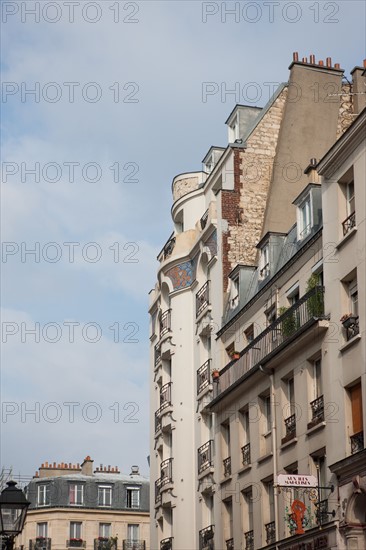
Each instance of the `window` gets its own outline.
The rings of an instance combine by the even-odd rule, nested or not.
[[[353,279],[349,284],[348,292],[349,294],[350,306],[350,310],[354,316],[358,316],[358,296],[357,279]]]
[[[243,527],[244,533],[249,533],[247,532],[253,531],[253,497],[252,486],[247,490],[242,492],[243,500]]]
[[[346,192],[347,208],[346,212],[348,216],[352,215],[355,211],[355,205],[354,186],[354,182],[352,179],[346,186]]]
[[[310,233],[311,229],[311,213],[310,194],[305,200],[299,207],[300,213],[300,231],[299,235],[300,239],[304,238]]]
[[[82,522],[70,522],[70,539],[81,539],[82,537],[81,533],[82,527]]]
[[[110,486],[99,486],[98,489],[98,505],[101,506],[105,506],[107,507],[112,505],[112,487]]]
[[[229,140],[232,144],[236,139],[239,139],[239,126],[238,115],[236,115],[233,121],[230,125],[229,128],[230,128],[229,133]]]
[[[260,265],[260,279],[265,279],[270,273],[269,251],[269,244],[267,244],[262,248],[261,252]]]
[[[35,536],[42,538],[47,538],[48,536],[48,523],[46,522],[40,522],[42,523],[37,523],[37,529],[36,531],[37,535]]]
[[[110,538],[111,536],[111,523],[100,523],[99,526],[99,537],[106,538]]]
[[[69,488],[69,504],[72,505],[83,505],[84,489],[84,485],[80,484],[71,484]]]
[[[126,504],[127,508],[139,508],[140,504],[140,489],[136,487],[127,487],[127,502]]]
[[[364,448],[363,423],[363,415],[361,383],[360,383],[350,388],[349,392],[351,404],[352,424],[351,429],[351,450],[352,454],[361,450]]]
[[[323,395],[322,385],[321,368],[321,359],[317,359],[313,364],[313,370],[314,392],[314,397],[315,399]]]
[[[341,194],[341,201],[340,216],[342,224],[343,236],[347,235],[347,234],[352,228],[356,226],[355,203],[354,171],[353,166],[351,166],[349,170],[345,173],[339,181]]]
[[[287,394],[289,406],[289,414],[291,415],[295,414],[295,395],[294,382],[294,378],[292,377],[287,380]]]
[[[254,324],[251,324],[244,332],[244,333],[246,340],[247,345],[249,345],[254,339]]]
[[[127,540],[130,542],[137,541],[135,542],[139,541],[139,525],[137,524],[128,524],[127,531]]]
[[[50,485],[48,484],[43,484],[38,486],[38,505],[41,506],[45,506],[50,504]]]
[[[263,397],[263,409],[265,422],[264,426],[265,432],[269,432],[271,429],[272,418],[271,417],[271,404],[270,395],[266,395],[268,396]]]

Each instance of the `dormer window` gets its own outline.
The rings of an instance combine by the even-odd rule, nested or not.
[[[293,202],[297,207],[297,240],[300,241],[304,239],[316,228],[320,226],[322,221],[321,202],[321,190],[319,184],[310,183]]]
[[[213,155],[210,155],[207,160],[205,164],[205,170],[207,173],[211,173],[215,165]]]
[[[239,122],[237,114],[230,125],[229,137],[229,141],[233,143],[237,139],[239,139]]]
[[[262,249],[261,253],[260,264],[260,279],[264,279],[268,276],[270,272],[269,251],[269,244],[267,243]]]

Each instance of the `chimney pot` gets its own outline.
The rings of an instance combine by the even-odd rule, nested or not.
[[[366,68],[366,59],[364,59],[363,62],[363,67]]]
[[[328,67],[332,67],[332,62],[331,57],[327,57],[326,60],[326,66]]]
[[[336,69],[340,69],[340,64],[339,63],[335,63],[334,68]]]
[[[45,467],[48,468],[48,462],[45,462]]]
[[[310,64],[315,64],[315,56],[316,55],[312,54],[310,56]]]
[[[307,57],[303,57],[302,60],[303,63],[307,63],[308,61],[307,62]]]
[[[53,462],[53,468],[56,468],[56,462]]]
[[[310,163],[312,166],[316,166],[317,162],[316,158],[311,158]]]
[[[298,61],[298,52],[293,52],[293,61],[296,62]]]
[[[318,66],[324,66],[324,61],[323,60],[319,60],[318,64],[320,65]]]
[[[80,469],[80,465],[81,464],[77,463],[77,469]]]

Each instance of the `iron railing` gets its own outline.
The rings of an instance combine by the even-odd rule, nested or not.
[[[145,550],[146,548],[146,544],[145,540],[123,540],[123,550]]]
[[[322,524],[328,522],[329,520],[329,515],[331,515],[328,511],[328,500],[324,500],[320,501],[314,503],[316,508],[315,512],[316,520],[318,524]]]
[[[200,220],[201,229],[203,230],[206,227],[208,218],[209,210],[207,209],[205,213],[203,215]]]
[[[223,460],[224,472],[224,477],[229,477],[231,474],[231,455]]]
[[[172,463],[173,459],[172,458],[168,458],[161,463],[160,469],[161,477],[160,475],[161,484],[162,486],[168,483],[172,483]]]
[[[51,550],[51,540],[53,539],[46,537],[36,537],[36,538],[29,541],[29,549],[32,550]]]
[[[160,478],[155,481],[155,503],[156,505],[161,504],[161,493],[160,491],[162,483]]]
[[[346,326],[346,340],[348,341],[355,336],[359,334],[359,316],[355,316],[351,318],[350,317],[351,321]]]
[[[249,531],[244,533],[245,541],[245,550],[254,550],[254,531],[252,530]]]
[[[160,390],[160,405],[159,409],[155,413],[155,432],[157,432],[161,429],[162,425],[161,420],[161,416],[164,411],[167,407],[171,405],[171,382],[166,383]]]
[[[343,232],[343,236],[345,236],[352,228],[356,226],[355,212],[352,212],[342,223]]]
[[[163,254],[164,260],[172,254],[176,242],[176,238],[172,236],[167,242],[164,246],[163,250]]]
[[[116,538],[109,537],[100,537],[95,539],[94,540],[94,550],[117,550],[117,545]]]
[[[273,543],[276,541],[275,522],[276,521],[273,521],[266,524],[265,523],[266,543],[269,544]]]
[[[234,550],[234,539],[232,538],[225,540],[226,544],[226,550]]]
[[[160,550],[172,550],[173,546],[173,537],[169,537],[162,540],[161,539],[160,546]]]
[[[82,538],[72,538],[66,541],[66,547],[71,548],[85,548],[86,546],[86,541],[81,539]]]
[[[286,439],[290,439],[296,436],[296,414],[292,414],[292,415],[285,419],[284,421],[286,429]]]
[[[230,361],[220,372],[218,388],[218,395],[229,387],[238,380],[246,373],[254,367],[262,363],[266,357],[285,346],[291,338],[295,338],[297,334],[307,326],[310,326],[315,319],[324,319],[324,288],[319,286],[312,289],[301,298],[275,321],[254,339],[250,343],[241,353],[239,359],[234,361]]]
[[[160,345],[156,344],[154,347],[154,362],[155,366],[160,362],[161,358],[161,352]]]
[[[162,428],[162,421],[159,413],[160,409],[159,410],[155,412],[155,433],[159,432]]]
[[[199,550],[214,550],[214,527],[215,526],[211,525],[199,531]]]
[[[159,322],[160,328],[160,338],[165,335],[165,334],[171,330],[171,309],[167,310],[163,313],[162,314],[160,318],[160,324]]]
[[[197,371],[197,394],[201,393],[210,383],[211,382],[210,369],[211,359],[208,359]]]
[[[207,468],[213,466],[213,440],[210,440],[198,448],[198,475]]]
[[[245,466],[251,464],[251,454],[250,443],[248,443],[241,448],[242,456],[242,464]]]
[[[205,309],[209,304],[209,281],[207,281],[200,289],[197,293],[196,296],[196,317],[198,317]]]
[[[351,453],[354,454],[364,449],[364,436],[363,431],[362,431],[355,434],[350,437],[351,445]]]
[[[323,395],[310,402],[310,404],[312,412],[312,422],[315,423],[320,422],[324,420],[324,399]]]

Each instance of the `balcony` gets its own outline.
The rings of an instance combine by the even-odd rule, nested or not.
[[[285,419],[284,421],[286,430],[286,434],[284,438],[282,438],[281,443],[282,444],[283,444],[295,438],[296,436],[296,414],[292,414],[292,415]]]
[[[170,382],[161,387],[160,392],[160,405],[159,409],[155,413],[155,434],[162,429],[162,422],[161,418],[164,413],[171,405],[171,382]]]
[[[208,442],[201,446],[198,450],[198,474],[200,474],[206,469],[213,466],[213,440],[209,440]]]
[[[160,466],[160,478],[155,481],[155,505],[160,505],[162,501],[162,496],[161,494],[164,489],[166,485],[173,483],[172,474],[172,463],[173,459],[170,458],[163,461]]]
[[[201,393],[206,387],[208,387],[211,382],[210,368],[211,360],[212,359],[208,359],[197,371],[197,395]]]
[[[273,520],[272,522],[265,524],[266,543],[269,544],[275,543],[276,539],[275,527],[275,523]]]
[[[347,235],[347,234],[352,228],[356,226],[355,212],[353,212],[342,222],[343,234],[343,236]]]
[[[232,538],[225,540],[226,546],[226,550],[234,550],[234,539]]]
[[[245,550],[254,550],[254,531],[252,530],[249,531],[244,533],[245,543]]]
[[[224,476],[225,478],[231,476],[231,458],[230,456],[223,460],[224,472]]]
[[[161,499],[162,501],[161,494],[160,490],[161,488],[161,480],[159,477],[159,479],[155,481],[155,504],[156,506],[161,504]]]
[[[163,258],[164,260],[168,258],[172,253],[175,246],[176,240],[176,238],[172,235],[164,246],[163,251]]]
[[[343,322],[343,326],[346,330],[346,340],[348,341],[352,339],[354,337],[359,334],[359,317],[357,316],[352,316],[347,319],[347,320]]]
[[[312,411],[312,418],[311,422],[307,424],[307,429],[310,429],[320,423],[324,421],[324,398],[325,397],[321,396],[310,402],[310,406]]]
[[[161,360],[161,352],[160,347],[157,343],[154,347],[154,360],[155,368]]]
[[[166,334],[171,331],[171,309],[167,310],[163,313],[162,314],[160,318],[160,324],[159,322],[160,328],[160,339]]]
[[[36,537],[36,538],[29,541],[29,549],[32,550],[51,550],[51,538],[45,537]]]
[[[79,538],[72,538],[66,541],[66,547],[69,548],[85,548],[86,546],[86,541],[83,540]]]
[[[203,215],[200,220],[200,225],[202,230],[206,227],[208,219],[209,209],[207,209],[205,213]]]
[[[196,318],[200,316],[200,315],[209,305],[209,281],[207,281],[196,294]]]
[[[248,443],[241,448],[242,456],[242,462],[243,466],[246,466],[251,464],[251,456],[250,443]]]
[[[319,286],[312,289],[307,293],[255,338],[250,343],[241,353],[239,360],[231,361],[220,371],[220,376],[217,391],[217,396],[227,389],[253,368],[265,363],[295,339],[308,328],[320,319],[325,319],[324,312],[324,288]]]
[[[333,514],[332,512],[328,512],[328,500],[321,500],[323,501],[316,502],[315,505],[316,509],[315,514],[318,525],[321,525],[329,521],[329,516],[332,516]]]
[[[171,538],[168,538],[161,540],[160,545],[160,550],[172,550],[173,546],[172,547],[173,537],[169,537]]]
[[[351,454],[354,454],[364,449],[364,436],[363,431],[362,431],[355,434],[350,437],[351,447]]]
[[[215,526],[211,525],[199,531],[199,550],[214,550],[214,527]]]
[[[94,540],[94,550],[117,550],[117,537],[99,537],[95,539]]]
[[[145,540],[123,540],[123,550],[145,550],[146,548],[146,544]]]

